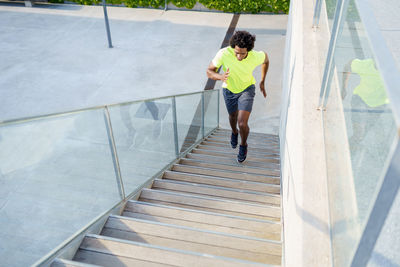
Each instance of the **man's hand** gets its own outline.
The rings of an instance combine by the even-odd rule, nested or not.
[[[223,74],[221,74],[221,80],[225,82],[226,82],[227,78],[228,79],[230,72],[229,73],[229,68],[227,68],[226,72]]]
[[[260,90],[262,93],[264,97],[265,99],[267,95],[265,88],[264,82],[260,82]]]

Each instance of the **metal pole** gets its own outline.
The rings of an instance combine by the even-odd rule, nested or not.
[[[219,128],[220,118],[220,114],[219,116],[220,112],[220,90],[217,91],[218,96],[218,100],[216,101],[218,101],[217,106],[217,128]]]
[[[107,131],[110,148],[112,153],[111,153],[113,161],[114,168],[117,180],[118,188],[122,199],[125,199],[125,194],[123,182],[122,180],[120,168],[115,141],[113,134],[113,131],[110,116],[109,111],[107,106],[105,106],[104,115]]]
[[[175,148],[176,158],[179,158],[179,152],[178,135],[177,121],[176,108],[176,100],[175,95],[173,98],[172,96],[172,100],[173,118],[174,136]]]
[[[165,4],[164,11],[167,11],[168,5],[167,1],[169,0],[165,0]]]
[[[320,110],[326,108],[327,99],[329,95],[330,89],[330,82],[332,77],[334,56],[337,40],[340,33],[342,29],[343,23],[344,23],[347,9],[348,8],[349,0],[338,0],[335,13],[335,17],[333,26],[332,31],[327,58],[325,66],[323,79],[320,91],[320,98],[318,108]]]
[[[204,140],[205,134],[205,130],[204,123],[205,119],[204,118],[205,114],[205,110],[203,109],[205,109],[204,98],[204,92],[202,92],[201,97],[201,125],[202,137]]]
[[[320,16],[322,3],[322,0],[317,0],[316,3],[314,12],[313,23],[312,27],[315,28],[317,28],[319,25]]]
[[[112,48],[113,47],[112,44],[110,30],[108,18],[106,6],[106,1],[104,0],[102,0],[103,9],[104,13],[105,22],[107,35],[109,48]]]

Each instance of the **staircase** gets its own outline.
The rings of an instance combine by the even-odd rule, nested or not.
[[[251,266],[280,265],[282,252],[281,231],[279,138],[274,135],[251,133],[248,142],[249,149],[246,161],[241,164],[236,162],[237,149],[233,150],[230,146],[230,131],[218,129],[177,163],[160,178],[154,180],[152,187],[143,189],[138,199],[128,201],[121,216],[110,215],[100,235],[86,235],[72,261],[57,258],[51,266],[217,266]]]

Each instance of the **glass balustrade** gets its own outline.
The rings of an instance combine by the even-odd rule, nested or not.
[[[397,143],[396,126],[386,88],[379,69],[376,63],[374,52],[371,47],[354,1],[350,1],[344,14],[344,22],[340,31],[334,52],[333,68],[326,109],[323,114],[327,164],[333,248],[335,266],[350,266],[352,260],[372,208],[375,202],[375,198],[380,188],[380,184],[387,171],[388,166],[391,160],[393,150]]]
[[[86,228],[100,222],[95,220],[122,203],[131,193],[138,190],[174,161],[182,153],[202,139],[204,133],[208,134],[218,126],[218,99],[219,89],[189,94],[101,107],[62,114],[45,116],[0,123],[0,254],[1,264],[9,266],[28,266],[36,262],[47,263],[61,251],[68,244],[59,245],[72,236],[82,237]]]

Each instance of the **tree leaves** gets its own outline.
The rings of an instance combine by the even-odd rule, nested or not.
[[[192,0],[168,0],[168,2],[173,4],[177,7],[191,9],[194,7],[197,2],[203,4],[206,8],[213,9],[225,12],[236,13],[258,13],[262,12],[283,13],[288,13],[289,10],[290,0],[198,0],[200,1]],[[123,4],[128,7],[140,7],[165,8],[165,0],[106,0],[106,3],[118,5]],[[71,0],[77,3],[85,5],[101,4],[101,0]],[[62,3],[65,0],[48,0],[52,2]]]

